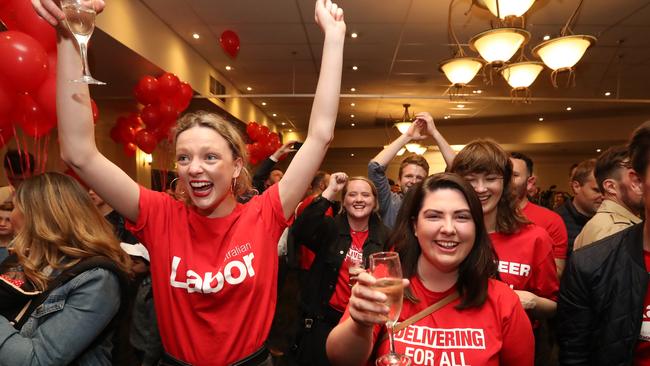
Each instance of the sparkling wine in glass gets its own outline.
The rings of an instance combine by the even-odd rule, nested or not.
[[[389,337],[390,352],[376,360],[376,366],[407,366],[411,364],[411,360],[407,356],[395,353],[394,338],[394,327],[398,320],[401,311],[403,299],[402,272],[398,253],[392,252],[380,252],[372,254],[369,258],[370,263],[369,268],[371,274],[376,278],[376,282],[373,288],[384,293],[387,297],[386,305],[389,307],[389,313],[386,321]]]
[[[71,81],[82,83],[100,85],[106,85],[106,83],[95,79],[90,73],[87,58],[87,44],[94,30],[96,13],[94,6],[94,0],[61,0],[62,9],[66,17],[66,24],[75,38],[79,46],[83,64],[83,77]]]
[[[364,265],[362,259],[351,259],[348,266],[349,282],[349,284],[350,288],[354,286],[356,284],[358,277],[361,273],[365,271]]]

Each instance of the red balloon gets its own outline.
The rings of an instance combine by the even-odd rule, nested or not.
[[[8,119],[10,113],[15,105],[15,100],[17,96],[16,92],[10,86],[3,78],[0,78],[0,121]]]
[[[0,72],[13,87],[19,92],[27,92],[37,90],[48,74],[48,55],[40,44],[32,37],[24,33],[16,31],[0,32],[0,68]]]
[[[113,127],[112,127],[110,131],[110,136],[113,141],[117,143],[122,143],[121,136],[118,126],[117,125]]]
[[[260,125],[254,122],[251,122],[247,127],[247,132],[252,141],[259,141],[261,134],[261,129]]]
[[[120,125],[122,126],[117,126],[118,130],[119,138],[119,140],[125,143],[134,142],[135,142],[136,135],[135,137],[135,131],[133,127],[126,125]]]
[[[20,31],[31,36],[39,42],[48,52],[56,50],[56,30],[37,14],[30,1],[10,0],[5,0],[0,7],[0,18],[10,30]]]
[[[180,82],[179,78],[175,75],[171,73],[165,73],[160,76],[157,80],[159,84],[159,96],[162,98],[166,97],[167,98],[174,98],[180,89]]]
[[[99,118],[99,111],[96,103],[91,97],[91,105],[93,120],[94,123],[96,124]]]
[[[10,124],[6,119],[7,123],[2,122],[4,123],[3,124],[0,128],[0,148],[6,145],[14,136],[14,130]]]
[[[56,105],[56,75],[50,75],[41,85],[34,97],[38,105],[42,107],[43,111],[47,117],[52,120],[57,120],[57,116],[56,114],[57,110]]]
[[[240,41],[238,35],[234,31],[230,30],[225,30],[221,35],[219,41],[222,48],[231,58],[235,58],[239,52],[240,46]]]
[[[145,125],[140,117],[139,113],[132,112],[126,118],[126,124],[135,130],[136,129]]]
[[[133,157],[136,155],[137,147],[134,143],[127,143],[123,146],[123,150],[126,156],[129,157]]]
[[[142,130],[137,133],[136,138],[136,143],[139,148],[147,154],[151,154],[155,149],[157,142],[155,138],[148,130]]]
[[[141,110],[140,116],[146,127],[152,129],[160,126],[163,122],[160,111],[157,105],[148,105]]]
[[[160,115],[160,117],[164,124],[174,123],[178,117],[179,113],[177,109],[174,102],[170,100],[163,100],[157,105]]]
[[[159,83],[157,79],[152,76],[146,75],[141,78],[137,84],[134,89],[134,93],[136,100],[140,103],[144,105],[152,104],[158,101],[159,95]]]
[[[29,136],[36,138],[41,137],[49,133],[56,124],[56,121],[48,118],[42,108],[35,102],[31,96],[25,93],[18,96],[16,107],[13,114],[13,121]]]
[[[180,112],[184,111],[189,105],[192,99],[193,95],[193,91],[190,85],[184,81],[180,83],[179,91],[173,99],[177,111]]]

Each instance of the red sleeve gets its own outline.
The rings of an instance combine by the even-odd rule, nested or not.
[[[547,229],[549,233],[553,240],[553,253],[555,259],[564,260],[566,259],[568,250],[568,235],[566,227],[560,216],[554,213],[553,214],[552,219]]]
[[[557,275],[557,271],[553,254],[553,241],[545,230],[537,228],[535,243],[534,266],[532,270],[531,286],[532,292],[541,297],[556,301],[559,289],[559,281]]]
[[[139,212],[136,222],[126,221],[126,228],[133,233],[147,248],[151,250],[152,240],[149,239],[156,234],[156,229],[168,222],[170,213],[172,212],[174,206],[182,207],[183,203],[175,200],[165,193],[154,191],[140,185],[139,200]]]
[[[531,366],[534,364],[535,342],[530,321],[518,298],[515,293],[510,290],[511,294],[504,294],[503,299],[502,326],[502,333],[503,339],[502,348],[499,353],[500,361],[500,365],[507,366]]]

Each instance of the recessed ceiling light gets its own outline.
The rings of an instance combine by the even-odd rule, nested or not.
[[[352,69],[353,70],[355,71],[359,69],[358,68],[357,66],[353,66]]]
[[[192,36],[194,39],[199,39],[200,37],[201,36],[197,33],[193,33]]]
[[[351,38],[357,38],[358,36],[359,35],[355,32],[354,32],[352,33],[351,34]]]
[[[545,41],[550,39],[551,38],[550,35],[544,35],[543,40]]]
[[[355,127],[355,123],[351,123],[350,125],[351,127]]]
[[[540,121],[544,121],[544,118],[543,117],[539,117],[538,120],[538,121],[542,122]]]
[[[288,132],[293,132],[292,129],[289,129]]]
[[[481,89],[477,89],[479,90],[476,90],[476,94],[482,94],[483,91]]]
[[[352,153],[351,152],[350,157],[354,157],[355,155],[356,154]]]
[[[354,107],[357,105],[354,103],[350,103],[350,106]]]
[[[351,92],[355,92],[356,90],[357,89],[353,87],[351,88],[350,89]]]
[[[261,104],[262,106],[266,106],[268,104],[266,102],[262,102]]]
[[[600,147],[599,149],[598,147],[596,150],[597,153],[600,153],[601,151]]]
[[[445,114],[444,119],[449,119],[452,117],[450,115],[446,115]]]
[[[246,87],[247,91],[252,91],[252,87],[247,87],[247,89]]]
[[[465,106],[464,104],[463,104],[457,104],[456,107],[461,109],[466,107]]]
[[[350,115],[351,118],[355,118],[355,115],[353,114]]]
[[[609,92],[605,92],[605,96],[610,96],[611,94],[611,92],[607,91]]]
[[[228,65],[227,66],[226,64],[225,69],[228,71],[232,70],[232,67]]]
[[[287,124],[285,122],[281,122],[281,125],[284,126]]]
[[[572,107],[568,106],[570,107],[566,107],[567,112],[568,111],[571,111],[572,109]]]
[[[275,113],[272,114],[273,117],[277,117],[277,114]]]

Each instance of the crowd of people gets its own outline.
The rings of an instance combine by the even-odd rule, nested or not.
[[[650,190],[650,121],[640,125],[626,145],[609,148],[597,158],[578,163],[569,178],[573,196],[554,210],[532,203],[535,179],[533,160],[520,152],[507,152],[493,139],[472,140],[457,154],[448,144],[429,113],[417,113],[409,129],[369,161],[367,176],[318,171],[333,137],[339,102],[345,30],[343,10],[329,0],[316,0],[315,20],[325,34],[320,72],[306,139],[300,148],[289,140],[250,174],[244,140],[237,129],[216,114],[198,111],[180,116],[173,134],[178,178],[162,193],[140,186],[96,148],[88,86],[67,81],[81,76],[82,64],[74,42],[65,27],[58,27],[57,115],[61,157],[77,177],[52,172],[33,174],[33,156],[10,149],[3,160],[9,186],[0,189],[0,365],[359,365],[398,360],[415,365],[650,365],[650,234],[643,220],[650,207],[644,192]],[[396,182],[391,182],[385,170],[406,143],[430,138],[438,145],[448,169],[432,174],[423,156],[407,156],[401,161]],[[398,253],[402,274],[393,285],[399,297],[380,290],[380,270],[372,271],[372,257],[387,252]],[[54,0],[32,0],[41,17],[56,26],[65,18]],[[296,313],[292,324],[279,323],[276,307]],[[298,274],[294,292],[282,291],[293,278],[288,273]],[[276,163],[291,153],[287,170],[276,169]],[[290,338],[287,342],[274,343],[274,337]],[[399,314],[389,305],[402,303]]]

